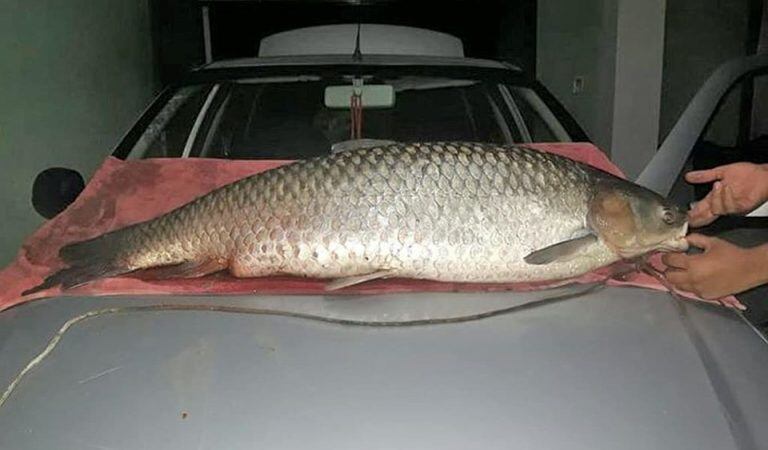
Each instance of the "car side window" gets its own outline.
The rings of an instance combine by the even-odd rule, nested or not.
[[[141,138],[137,141],[131,152],[131,156],[135,155],[142,158],[181,157],[185,146],[185,145],[196,118],[210,91],[210,86],[195,85],[182,88],[173,96],[148,126]]]
[[[531,142],[557,142],[558,140],[547,124],[543,119],[540,114],[535,111],[529,102],[515,91],[512,94],[514,98],[516,106],[519,110],[530,135]]]

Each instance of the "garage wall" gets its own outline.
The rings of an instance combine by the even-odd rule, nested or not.
[[[662,70],[663,66],[665,10],[666,0],[618,1],[614,99],[611,139],[611,158],[631,180],[636,178],[656,153],[658,146]]]
[[[666,0],[626,1],[604,0],[585,0],[577,2],[565,0],[540,0],[538,4],[537,45],[537,74],[540,79],[576,118],[596,145],[609,154],[612,160],[630,177],[635,177],[653,156],[657,147],[660,101],[665,5]],[[575,77],[583,79],[583,90],[575,93],[573,89]]]
[[[0,189],[0,266],[13,258],[23,238],[42,222],[30,204],[32,182],[39,171],[52,166],[64,166],[79,170],[87,179],[151,98],[156,88],[153,70],[148,0],[4,0],[0,17]]]
[[[565,0],[539,0],[537,14],[537,76],[548,89],[555,95],[582,126],[593,141],[606,152],[610,152],[612,137],[611,127],[613,112],[616,52],[617,8],[615,0],[583,0],[576,2]],[[576,94],[572,93],[572,82],[577,75],[584,79],[583,92]]]
[[[660,142],[664,139],[692,97],[715,68],[731,58],[746,55],[749,26],[750,0],[667,0],[666,23],[660,125]],[[733,123],[737,123],[738,110],[734,108],[729,113],[733,115]]]

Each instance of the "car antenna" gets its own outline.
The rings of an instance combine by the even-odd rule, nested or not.
[[[360,39],[361,25],[358,21],[358,24],[356,36],[356,40],[355,49],[353,55],[353,60],[358,62],[363,60],[362,59],[362,55],[360,47]]]

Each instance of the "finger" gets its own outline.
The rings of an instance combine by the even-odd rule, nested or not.
[[[690,288],[690,276],[688,272],[684,270],[670,269],[665,274],[666,279],[674,286],[679,289],[685,289]]]
[[[687,242],[691,245],[695,247],[703,249],[706,252],[712,245],[715,239],[708,236],[696,233],[686,236]]]
[[[733,296],[728,296],[718,299],[722,305],[730,308],[734,308],[743,311],[747,309],[746,306]]]
[[[688,214],[688,222],[691,227],[699,227],[707,225],[715,221],[718,216],[714,215],[709,208],[709,204],[702,201],[696,204],[692,210]]]
[[[690,211],[689,210],[689,215],[703,215],[711,213],[710,206],[710,200],[709,195],[703,199],[693,204]]]
[[[697,296],[693,291],[693,284],[687,281],[683,281],[673,284],[673,286],[679,291],[685,292],[692,295]]]
[[[678,287],[681,283],[688,283],[688,278],[691,278],[687,271],[673,268],[669,268],[665,273],[664,271],[664,276],[668,281]]]
[[[724,215],[728,213],[725,209],[723,195],[723,186],[721,182],[716,182],[710,194],[712,196],[710,202],[710,206],[711,210],[714,215]]]
[[[711,192],[703,199],[695,203],[692,207],[688,214],[689,224],[690,226],[694,227],[706,225],[714,221],[718,217],[711,212],[711,200],[712,194]]]
[[[667,253],[662,256],[662,262],[669,267],[677,269],[687,269],[689,266],[689,257],[682,253]]]
[[[693,184],[706,183],[722,179],[723,171],[721,167],[717,167],[712,169],[695,171],[688,172],[685,176],[686,181]]]

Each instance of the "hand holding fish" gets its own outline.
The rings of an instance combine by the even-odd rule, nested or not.
[[[768,282],[768,245],[749,248],[742,248],[722,239],[698,234],[692,234],[686,237],[690,245],[703,249],[703,254],[667,253],[661,259],[669,267],[666,273],[667,280],[675,287],[706,299],[716,299],[739,293]]]
[[[694,184],[714,182],[714,186],[708,195],[694,206],[689,214],[689,224],[693,227],[700,227],[710,224],[720,216],[734,214],[747,214],[763,203],[768,200],[768,165],[763,165],[741,162],[722,166],[707,170],[693,171],[686,174],[686,180]]]

